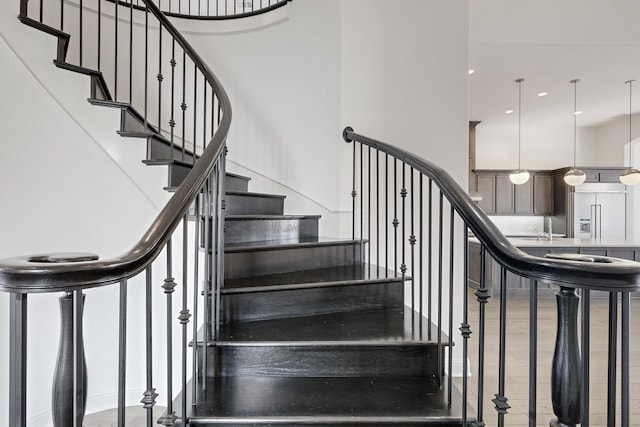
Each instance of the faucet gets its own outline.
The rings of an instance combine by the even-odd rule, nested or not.
[[[552,219],[553,218],[549,217],[547,219],[548,241],[552,241],[552,228],[553,230],[552,223]]]

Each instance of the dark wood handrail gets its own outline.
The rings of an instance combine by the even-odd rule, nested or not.
[[[151,0],[142,0],[164,28],[170,33],[202,73],[218,98],[222,114],[218,128],[198,161],[171,198],[141,238],[129,251],[112,259],[74,262],[43,262],[49,255],[22,256],[0,260],[0,291],[23,293],[71,291],[111,284],[132,276],[143,270],[147,266],[158,256],[174,230],[182,220],[189,207],[199,193],[200,189],[211,173],[217,161],[223,153],[232,117],[231,105],[227,94],[216,76],[180,33]]]
[[[280,8],[294,0],[279,0],[277,3],[258,9],[246,12],[226,15],[195,15],[177,12],[173,12],[169,10],[162,12],[169,17],[180,18],[193,20],[214,21],[237,19],[260,15]],[[130,0],[117,0],[120,5],[130,6]],[[144,10],[144,7],[137,4],[133,4],[132,7],[139,10]],[[111,1],[116,1],[116,0],[110,0]]]
[[[616,258],[591,256],[586,258],[574,259],[542,258],[527,254],[516,247],[503,235],[488,217],[462,188],[445,170],[430,162],[401,149],[354,132],[352,128],[346,127],[342,137],[348,142],[356,141],[390,155],[412,167],[432,180],[439,188],[482,245],[483,244],[494,259],[508,270],[521,276],[540,281],[569,287],[609,291],[633,291],[640,290],[640,263]]]

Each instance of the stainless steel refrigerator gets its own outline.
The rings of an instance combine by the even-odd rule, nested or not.
[[[573,218],[574,238],[613,238],[626,239],[626,193],[624,184],[612,183],[586,183],[576,187],[573,198]]]

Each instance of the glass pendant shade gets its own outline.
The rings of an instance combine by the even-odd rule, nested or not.
[[[622,172],[622,173],[619,177],[620,182],[627,186],[639,184],[640,182],[640,171],[634,168],[629,168]]]
[[[529,180],[530,176],[530,173],[525,169],[519,169],[512,171],[509,176],[510,181],[514,184],[517,185],[521,185],[525,183]]]
[[[574,167],[565,173],[564,180],[566,184],[572,186],[576,186],[581,184],[585,182],[586,178],[586,174],[581,170]]]

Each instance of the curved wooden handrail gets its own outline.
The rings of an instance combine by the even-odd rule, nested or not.
[[[164,16],[179,18],[194,20],[213,21],[227,20],[245,18],[262,14],[281,8],[293,0],[278,0],[277,3],[258,9],[246,12],[224,15],[213,15],[191,14],[176,12],[169,10],[162,11],[166,15]],[[117,0],[118,4],[119,3],[128,7],[130,6],[135,9],[144,10],[144,7],[137,4],[131,4],[129,0]],[[116,0],[109,0],[112,1],[116,1]]]
[[[217,161],[223,153],[232,117],[231,104],[223,87],[215,75],[180,33],[151,0],[142,0],[164,28],[170,33],[202,73],[218,98],[222,113],[220,122],[217,130],[198,161],[171,198],[138,242],[126,253],[111,259],[86,261],[84,256],[77,262],[70,261],[70,257],[58,257],[54,263],[51,254],[31,256],[23,256],[0,260],[0,291],[25,293],[71,291],[114,283],[137,274],[152,262],[160,253],[174,230],[182,220],[189,207],[199,193],[200,189],[211,173]]]
[[[431,179],[439,188],[475,236],[486,248],[494,260],[510,271],[524,277],[568,287],[610,291],[633,291],[640,290],[640,263],[616,258],[589,256],[588,259],[582,258],[577,259],[543,258],[527,254],[516,247],[503,235],[488,217],[471,198],[446,171],[432,163],[401,149],[356,133],[348,126],[343,133],[343,138],[348,142],[356,141],[393,156]]]

